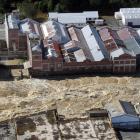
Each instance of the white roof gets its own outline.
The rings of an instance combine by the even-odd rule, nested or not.
[[[81,13],[65,13],[51,12],[49,14],[49,18],[54,18],[67,17],[67,16],[72,17],[78,17],[76,16],[81,17],[81,16],[85,17],[98,18],[99,17],[98,12],[99,11],[85,11]]]
[[[86,18],[99,18],[98,11],[86,11],[82,13],[64,13],[50,12],[49,14],[49,18],[52,19],[57,19],[59,22],[67,24],[68,23],[86,23]]]
[[[140,18],[140,8],[121,8],[120,11],[121,16],[126,19],[136,19]]]
[[[61,23],[67,24],[72,23],[86,23],[86,18],[84,18],[81,16],[77,17],[75,16],[71,17],[73,16],[68,16],[64,17],[59,17],[58,21]]]
[[[103,47],[104,47],[102,42],[95,28],[90,29],[92,28],[88,25],[82,29],[82,32],[84,36],[90,50],[90,52],[91,52],[94,59],[94,61],[100,61],[104,59],[105,58],[103,53],[105,53],[103,49]]]
[[[140,13],[123,13],[123,15],[125,18],[126,19],[136,19],[140,18]]]
[[[82,49],[80,49],[76,51],[75,50],[74,54],[77,62],[84,62],[86,59],[86,57]]]
[[[125,13],[140,13],[140,8],[122,8],[121,7],[120,12]]]

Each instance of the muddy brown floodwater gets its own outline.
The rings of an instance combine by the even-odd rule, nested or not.
[[[93,77],[84,77],[75,79],[55,80],[48,80],[30,79],[26,79],[18,81],[1,81],[0,84],[0,121],[13,118],[14,117],[20,116],[47,110],[57,106],[59,114],[63,115],[67,118],[80,117],[84,117],[85,110],[88,110],[92,108],[99,107],[103,107],[107,103],[114,102],[120,99],[123,100],[132,101],[133,103],[140,102],[140,78],[126,77],[102,77],[97,76]]]

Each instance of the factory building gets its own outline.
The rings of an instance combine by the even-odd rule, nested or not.
[[[140,8],[121,8],[119,12],[115,12],[115,18],[117,19],[121,19],[122,20],[122,24],[126,26],[139,26],[140,24]]]
[[[44,37],[42,35],[41,26],[40,28],[40,23],[35,21],[36,20],[29,19],[31,18],[27,18],[22,20],[21,19],[19,27],[21,31],[22,32],[28,34],[33,33],[31,34],[35,34],[39,36],[40,36],[40,38]]]
[[[65,74],[69,74],[92,73],[97,73],[101,72],[110,73],[130,73],[135,72],[136,68],[136,58],[126,49],[124,44],[117,35],[117,32],[114,32],[114,42],[115,47],[111,43],[109,47],[107,44],[108,40],[103,40],[103,35],[104,31],[100,29],[99,33],[95,28],[88,25],[81,29],[74,27],[67,28],[62,24],[58,22],[54,21],[49,21],[41,25],[43,33],[43,40],[38,39],[38,45],[29,43],[28,45],[29,61],[25,63],[25,67],[29,69],[30,73],[34,76],[39,75],[44,75]],[[32,42],[32,39],[29,35],[29,42]],[[119,42],[117,47],[116,42]],[[115,49],[112,51],[112,47]],[[102,35],[100,34],[102,31]],[[117,36],[116,39],[115,35]],[[111,28],[110,31],[111,33]],[[112,33],[113,35],[113,30]]]
[[[139,39],[140,41],[140,36],[138,34],[136,30],[130,27],[127,27],[123,28],[121,30],[117,31],[117,32],[119,36],[126,46],[127,49],[130,50],[136,55],[140,54],[140,43]]]
[[[87,26],[85,25],[89,22],[94,22],[96,18],[97,20],[99,17],[98,11],[84,11],[86,12],[78,13],[64,13],[50,12],[49,14],[49,18],[50,20],[54,20],[66,25],[67,26],[75,25],[77,27],[82,27]]]
[[[32,75],[42,75],[65,74],[93,73],[103,73],[101,72],[110,73],[131,73],[136,71],[136,57],[140,52],[136,50],[139,49],[139,36],[137,32],[130,28],[125,28],[117,31],[107,27],[99,29],[99,31],[95,28],[89,25],[87,25],[82,28],[78,28],[74,26],[69,27],[55,20],[50,20],[41,24],[31,19],[27,18],[23,20],[19,20],[18,16],[11,14],[5,16],[5,26],[7,46],[10,51],[20,52],[21,51],[27,53],[28,59],[24,64],[24,68],[29,70]],[[127,41],[134,41],[135,45],[127,44]],[[126,36],[122,36],[125,31]]]
[[[115,30],[110,29],[112,28],[106,27],[101,29],[100,28],[99,33],[100,35],[102,40],[103,40],[106,50],[107,49],[109,56],[110,54],[110,59],[112,60],[114,65],[113,70],[113,72],[118,73],[128,73],[132,71],[135,71],[136,69],[136,60],[135,55],[132,50],[128,50],[124,43],[121,39],[117,33],[117,31]]]

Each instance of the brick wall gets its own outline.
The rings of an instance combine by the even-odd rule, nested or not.
[[[9,40],[8,44],[7,48],[8,47],[10,51],[18,51],[16,52],[21,51],[25,51],[23,52],[27,51],[27,38],[26,34],[23,34],[19,32],[19,29],[8,29],[8,42]]]
[[[125,54],[121,56],[113,61],[113,73],[131,73],[136,72],[136,57],[133,57]]]
[[[42,70],[43,69],[42,58],[42,54],[40,53],[33,53],[32,58],[32,65],[33,69],[38,69]]]

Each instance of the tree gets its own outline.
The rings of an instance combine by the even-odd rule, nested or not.
[[[11,0],[7,1],[9,0],[0,0],[0,13],[10,12],[9,11],[11,10],[11,6],[10,8],[11,4]]]
[[[99,6],[102,4],[103,0],[89,0],[89,2],[90,6],[94,7]]]
[[[54,11],[58,12],[62,12],[62,8],[59,2],[55,7]]]
[[[48,9],[49,11],[53,11],[55,7],[54,0],[48,0]]]
[[[37,13],[37,9],[35,9],[34,5],[31,3],[27,2],[23,2],[23,3],[19,5],[19,9],[22,16],[30,18],[35,18]]]
[[[35,8],[36,8],[40,11],[43,12],[47,12],[48,10],[48,0],[44,0],[40,1],[36,1],[34,4]]]

